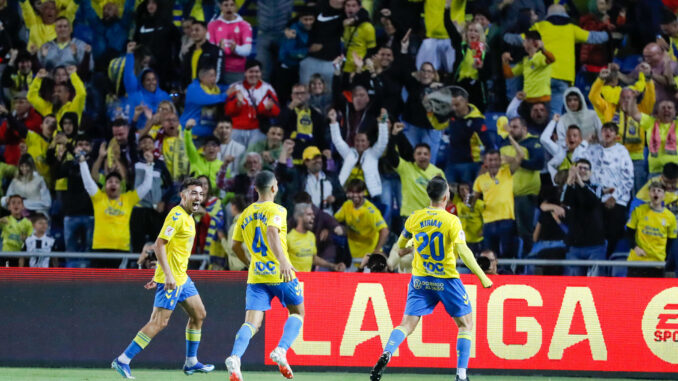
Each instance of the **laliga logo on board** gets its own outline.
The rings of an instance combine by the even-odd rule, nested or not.
[[[647,306],[644,313],[642,321],[642,330],[645,341],[651,351],[658,357],[663,360],[672,364],[678,364],[678,287],[674,287],[665,290],[654,296]]]

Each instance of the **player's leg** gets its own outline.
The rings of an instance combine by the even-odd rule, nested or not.
[[[234,345],[231,354],[225,361],[229,374],[229,381],[241,381],[243,380],[240,368],[241,362],[241,358],[248,346],[251,339],[260,327],[264,317],[264,311],[254,310],[246,310],[245,322],[236,334]]]
[[[196,372],[205,373],[210,372],[214,369],[214,365],[208,364],[203,364],[198,361],[197,354],[201,338],[201,330],[202,324],[206,316],[206,311],[201,299],[197,293],[187,298],[180,304],[187,313],[189,317],[186,329],[186,358],[183,370],[188,376]]]
[[[286,358],[286,353],[299,334],[303,325],[304,313],[303,295],[301,287],[297,279],[292,281],[283,283],[277,286],[273,289],[275,295],[288,310],[289,314],[283,329],[283,333],[277,346],[270,354],[271,360],[278,364],[279,370],[283,376],[289,379],[293,378],[293,373]]]
[[[456,344],[457,352],[457,381],[467,380],[466,370],[467,370],[470,354],[471,343],[473,324],[472,313],[467,314],[459,317],[452,317],[458,327],[457,346]]]
[[[381,378],[383,373],[393,354],[404,340],[408,336],[413,332],[420,320],[422,316],[407,315],[407,309],[405,315],[404,315],[400,325],[394,328],[389,337],[387,344],[377,362],[371,371],[370,378],[371,381],[379,381]]]
[[[132,378],[129,365],[132,359],[146,347],[150,343],[151,339],[166,327],[173,310],[157,307],[154,306],[150,320],[137,334],[122,354],[112,361],[111,367],[115,369],[125,378]]]

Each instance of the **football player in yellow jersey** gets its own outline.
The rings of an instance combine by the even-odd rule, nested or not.
[[[252,337],[260,327],[266,311],[270,309],[273,297],[277,298],[290,314],[284,326],[283,334],[277,346],[270,354],[271,360],[278,364],[281,374],[288,379],[293,378],[293,373],[286,359],[286,352],[298,335],[303,324],[304,310],[302,291],[295,275],[296,270],[289,260],[287,249],[287,210],[273,202],[278,189],[276,178],[272,172],[264,170],[257,174],[254,180],[254,185],[258,195],[258,200],[243,211],[235,224],[232,247],[237,256],[245,263],[249,263],[249,272],[247,281],[245,322],[237,333],[231,355],[225,361],[229,373],[230,381],[243,381],[240,367],[241,359]],[[243,242],[250,254],[251,262],[247,257],[242,247]]]
[[[398,241],[398,246],[404,250],[409,239],[414,238],[414,247],[410,249],[415,251],[412,267],[412,277],[409,285],[405,312],[401,324],[393,330],[381,356],[371,372],[371,381],[379,381],[392,355],[405,338],[413,332],[423,315],[429,315],[438,303],[442,303],[459,328],[457,340],[457,381],[468,381],[466,373],[471,347],[472,313],[467,294],[456,269],[456,260],[460,257],[469,269],[478,277],[485,288],[491,287],[492,283],[478,265],[472,253],[465,243],[465,236],[459,219],[445,210],[450,194],[449,186],[444,178],[436,176],[427,184],[427,194],[431,201],[430,207],[413,212],[405,223],[405,227]]]
[[[195,237],[195,222],[191,214],[197,212],[205,195],[200,180],[189,178],[183,181],[181,189],[181,203],[169,212],[154,247],[158,265],[153,279],[145,285],[146,289],[156,288],[154,307],[149,321],[137,334],[125,351],[112,362],[112,368],[116,369],[124,378],[132,378],[129,364],[132,358],[143,350],[154,337],[167,326],[170,317],[177,304],[180,304],[189,316],[186,332],[186,361],[183,368],[185,374],[190,375],[197,372],[204,373],[213,371],[215,366],[201,363],[197,360],[197,353],[201,337],[201,327],[206,314],[205,308],[194,284],[186,272]]]

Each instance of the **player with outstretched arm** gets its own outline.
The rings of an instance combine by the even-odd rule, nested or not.
[[[278,190],[277,180],[271,171],[262,171],[255,176],[255,188],[258,193],[258,200],[243,211],[237,220],[233,235],[233,250],[244,263],[250,262],[242,247],[243,242],[250,253],[252,259],[248,266],[249,272],[247,281],[245,322],[237,333],[231,355],[225,361],[229,373],[230,381],[242,381],[243,377],[240,369],[241,359],[252,337],[260,328],[265,312],[271,308],[271,301],[275,296],[290,313],[283,329],[283,334],[277,346],[270,354],[271,360],[278,364],[281,374],[288,379],[293,378],[293,373],[286,359],[286,352],[299,334],[303,323],[304,309],[302,292],[293,267],[289,259],[287,249],[287,210],[273,201]]]
[[[193,282],[187,274],[188,261],[191,254],[196,231],[193,213],[197,212],[205,195],[199,179],[189,178],[182,183],[180,194],[182,202],[169,212],[154,246],[158,264],[153,280],[144,285],[146,289],[156,288],[156,292],[153,310],[150,320],[137,334],[125,351],[112,362],[112,368],[116,369],[123,377],[132,379],[129,364],[132,358],[142,351],[155,336],[167,326],[171,315],[177,304],[181,305],[189,316],[186,332],[186,361],[183,368],[185,374],[190,375],[197,372],[206,373],[214,370],[214,365],[200,363],[196,357],[201,337],[201,327],[206,314],[205,308]]]
[[[429,207],[416,211],[406,220],[404,229],[398,241],[399,249],[405,250],[408,240],[414,238],[415,253],[412,268],[412,277],[409,285],[405,312],[401,324],[392,331],[387,344],[372,371],[370,377],[371,381],[379,381],[394,352],[407,336],[412,333],[423,315],[431,314],[440,301],[458,326],[457,347],[457,381],[467,381],[466,369],[468,365],[471,345],[472,311],[468,296],[456,269],[456,261],[459,256],[469,269],[478,277],[485,288],[492,287],[492,282],[480,268],[465,241],[465,236],[459,219],[445,210],[450,194],[449,186],[444,178],[437,176],[428,182],[427,193],[431,202]]]

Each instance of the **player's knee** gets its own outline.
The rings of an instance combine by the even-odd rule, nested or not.
[[[473,328],[473,320],[469,317],[464,319],[460,319],[458,323],[458,327],[459,331],[464,331],[468,332],[472,330]]]
[[[205,308],[203,308],[195,311],[194,316],[191,317],[191,319],[197,322],[201,322],[205,320],[206,316],[206,312]]]

